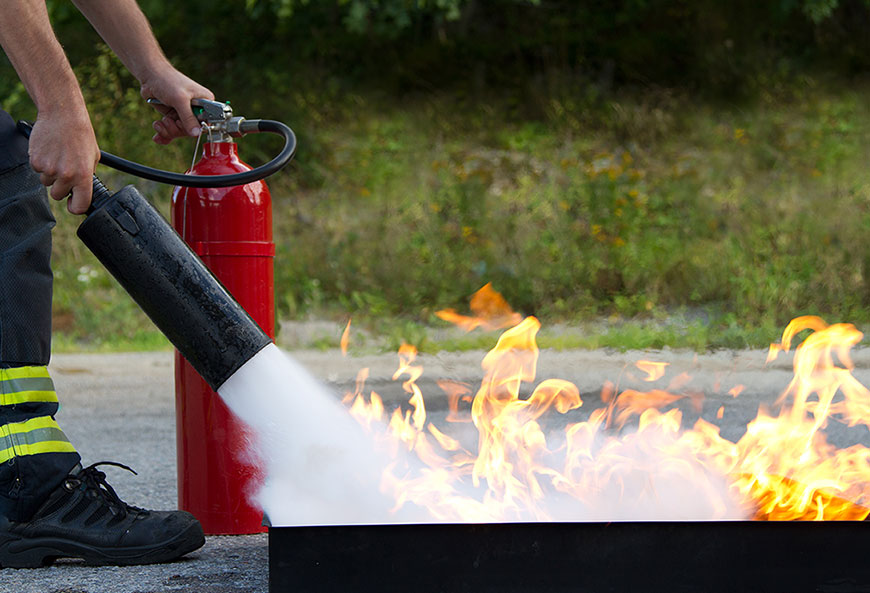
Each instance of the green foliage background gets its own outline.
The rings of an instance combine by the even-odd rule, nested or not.
[[[794,314],[821,313],[833,319],[868,321],[870,182],[867,168],[870,127],[865,76],[870,64],[870,8],[864,0],[783,0],[766,2],[694,0],[628,0],[606,3],[579,0],[217,0],[207,3],[140,0],[165,51],[179,68],[231,101],[240,115],[287,120],[300,134],[300,151],[291,169],[270,181],[275,203],[277,304],[281,318],[354,314],[409,317],[426,323],[437,308],[462,305],[480,285],[490,280],[520,310],[559,320],[610,316],[660,319],[682,312],[720,330],[717,339],[692,329],[692,346],[760,344]],[[138,95],[138,86],[68,1],[48,0],[53,22],[81,81],[102,148],[147,163],[181,170],[189,163],[193,143],[161,148],[149,143],[151,114]],[[58,211],[55,257],[57,326],[65,340],[98,343],[120,332],[145,346],[153,343],[151,327],[73,237],[76,219]],[[33,108],[8,64],[0,61],[0,103],[18,117],[34,117]],[[241,153],[254,164],[276,150],[270,139],[245,138]],[[137,182],[160,207],[167,209],[169,189]]]

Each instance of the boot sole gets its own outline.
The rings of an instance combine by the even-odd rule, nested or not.
[[[6,533],[0,533],[0,568],[36,568],[49,565],[58,558],[81,558],[87,565],[140,565],[167,562],[178,558],[203,546],[206,541],[200,524],[194,523],[181,533],[162,543],[135,547],[104,547],[88,545],[73,540],[58,538],[26,538]]]

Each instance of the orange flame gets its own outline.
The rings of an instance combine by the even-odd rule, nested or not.
[[[489,330],[499,329],[513,326],[520,322],[521,316],[513,311],[501,294],[493,289],[491,283],[487,283],[472,296],[470,303],[470,307],[475,316],[466,316],[458,314],[454,309],[439,310],[435,313],[439,318],[459,326],[467,332],[479,327]]]
[[[737,397],[744,391],[745,387],[742,385],[737,385],[733,387],[728,391],[728,394],[735,398]]]
[[[616,419],[617,425],[622,426],[633,415],[639,415],[650,408],[654,408],[658,409],[671,404],[683,397],[679,395],[674,395],[662,390],[653,390],[649,392],[641,392],[631,389],[627,389],[620,394],[616,399],[616,408],[620,410]]]
[[[340,339],[340,345],[341,351],[344,356],[347,356],[348,349],[349,343],[349,336],[350,332],[351,320],[349,319]]]
[[[363,393],[367,373],[360,373],[354,392],[346,397],[352,415],[377,435],[378,444],[391,451],[411,451],[423,465],[416,470],[397,460],[383,473],[381,489],[394,497],[396,510],[411,504],[422,507],[439,520],[464,522],[521,520],[651,518],[643,514],[653,501],[657,504],[676,498],[667,518],[713,519],[752,516],[758,520],[863,520],[870,514],[870,449],[857,445],[840,450],[827,442],[823,428],[833,418],[870,427],[870,392],[853,377],[850,350],[863,336],[850,324],[827,325],[817,317],[800,317],[787,326],[780,343],[771,346],[770,357],[789,350],[796,335],[807,329],[812,332],[794,351],[794,378],[780,397],[781,410],[775,416],[762,409],[736,443],[721,437],[718,427],[700,418],[690,429],[683,429],[680,409],[669,407],[686,397],[700,407],[703,394],[671,392],[685,387],[692,378],[682,373],[671,380],[668,390],[621,390],[608,381],[601,393],[602,406],[592,411],[585,421],[571,422],[559,434],[545,430],[549,414],[567,415],[584,404],[574,383],[554,378],[535,383],[539,351],[535,339],[541,324],[533,317],[516,320],[482,361],[483,379],[472,399],[470,386],[446,379],[437,382],[448,398],[448,421],[470,420],[477,431],[477,451],[466,450],[460,439],[428,421],[422,392],[417,383],[423,373],[414,348],[404,344],[399,352],[399,366],[393,377],[409,395],[408,409],[395,408],[384,433],[378,432],[376,423],[386,421],[382,399],[373,392],[367,400]],[[491,326],[492,319],[516,316],[488,284],[478,294],[494,307],[471,304],[476,317],[455,316],[463,327]],[[641,361],[636,366],[647,374],[646,382],[663,378],[666,364]],[[459,410],[460,402],[470,400],[470,414]],[[629,419],[637,417],[637,429],[625,430]],[[684,501],[693,501],[698,512],[686,510]],[[736,397],[744,387],[735,385],[728,393]],[[716,417],[722,419],[725,407],[718,407]]]
[[[665,370],[669,363],[643,360],[636,362],[636,367],[648,375],[642,380],[649,382],[653,382],[658,380],[665,374]]]
[[[460,413],[459,408],[460,402],[465,402],[470,403],[472,400],[470,396],[471,390],[470,386],[464,383],[443,379],[437,381],[438,386],[444,391],[448,399],[448,415],[445,421],[452,422],[471,422],[470,411],[467,415]]]

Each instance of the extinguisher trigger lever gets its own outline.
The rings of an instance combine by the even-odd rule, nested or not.
[[[227,121],[232,118],[233,112],[229,102],[222,102],[210,100],[202,98],[196,98],[191,100],[191,105],[198,120],[205,123],[212,125],[220,124]]]
[[[232,109],[227,101],[226,103],[200,98],[195,98],[191,100],[191,108],[194,115],[198,121],[212,125],[227,121],[232,117]],[[146,103],[157,106],[165,106],[163,102],[155,98],[147,98]]]

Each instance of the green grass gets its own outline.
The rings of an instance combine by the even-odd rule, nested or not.
[[[282,206],[285,214],[277,217],[279,252],[287,262],[279,267],[279,292],[285,291],[283,311],[293,317],[328,304],[353,313],[416,315],[424,319],[435,307],[460,305],[480,285],[491,280],[519,310],[552,319],[581,319],[612,315],[647,316],[679,306],[713,306],[734,314],[745,325],[781,325],[794,315],[813,312],[859,320],[867,319],[865,280],[870,253],[863,240],[870,223],[867,153],[870,118],[860,89],[835,92],[818,86],[788,101],[764,100],[741,109],[694,104],[687,98],[622,99],[594,108],[553,100],[552,113],[544,120],[516,121],[503,104],[459,105],[449,98],[426,98],[396,110],[361,101],[359,119],[332,124],[325,117],[312,154],[300,157],[300,166],[330,172],[298,189]]]
[[[94,339],[84,339],[78,338],[73,334],[62,332],[57,332],[53,335],[52,346],[52,351],[56,353],[81,352],[93,352],[97,353],[112,352],[130,352],[168,350],[172,348],[171,343],[155,328],[148,330],[142,330],[130,336],[126,336],[118,334],[106,338]]]
[[[669,316],[656,319],[627,319],[615,317],[555,324],[544,323],[537,337],[539,348],[556,350],[583,349],[645,350],[666,348],[687,349],[699,352],[720,349],[765,348],[780,339],[782,328],[770,326],[742,327],[735,323],[731,316],[713,312],[699,312],[675,311]],[[422,352],[432,353],[447,351],[489,350],[496,345],[500,332],[477,330],[467,333],[434,318],[424,321],[395,318],[374,318],[365,316],[353,318],[349,351],[353,354],[365,354],[379,352],[395,352],[402,343],[410,343]],[[322,329],[306,342],[286,342],[279,333],[278,344],[290,348],[337,349],[344,322],[336,322],[331,333]]]
[[[867,85],[822,82],[807,78],[744,105],[716,105],[660,90],[624,96],[592,96],[570,87],[531,97],[431,95],[390,99],[373,92],[327,88],[273,93],[301,137],[296,164],[270,181],[274,202],[277,309],[280,318],[360,316],[383,323],[386,348],[407,340],[429,349],[485,348],[480,337],[432,339],[432,312],[443,307],[464,307],[470,294],[489,280],[519,312],[538,315],[543,322],[595,327],[593,332],[541,336],[541,346],[557,348],[762,347],[774,339],[791,317],[818,313],[830,321],[870,322],[870,240],[870,110]],[[150,324],[73,235],[76,219],[59,209],[55,246],[57,343],[63,348],[147,348],[160,345]],[[148,111],[117,77],[118,93],[86,88],[104,146],[129,158],[176,169],[187,168],[193,144],[162,150],[149,144]],[[244,139],[240,152],[258,163],[273,149],[268,140]],[[165,213],[172,189],[136,182]],[[676,310],[712,310],[703,320],[669,323]],[[118,76],[109,62],[94,65],[105,81]],[[232,101],[239,112],[249,116],[243,101]],[[311,347],[333,347],[331,337]],[[116,188],[127,180],[116,175],[111,181]],[[609,325],[594,322],[613,318],[622,321]],[[119,127],[119,112],[129,124]]]

